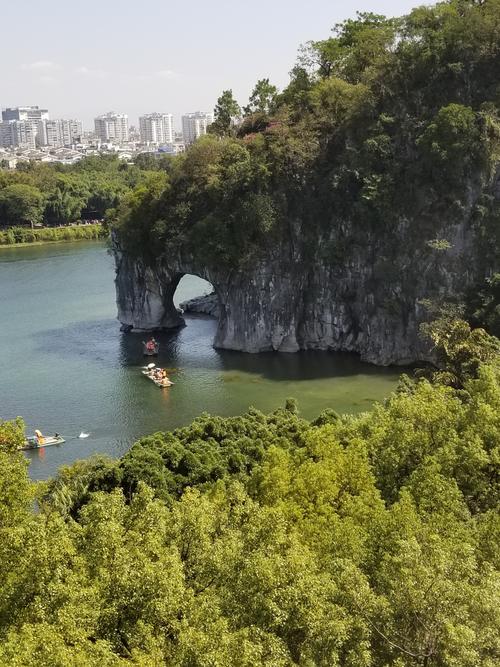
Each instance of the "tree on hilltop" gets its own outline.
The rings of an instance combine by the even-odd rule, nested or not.
[[[227,136],[231,134],[231,128],[233,124],[233,119],[241,115],[241,109],[234,97],[231,89],[222,92],[221,96],[218,98],[216,106],[214,110],[214,121],[210,127],[211,132],[219,136]]]

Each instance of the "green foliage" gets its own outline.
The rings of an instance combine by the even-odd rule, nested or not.
[[[319,82],[311,91],[309,99],[316,122],[326,128],[337,127],[343,123],[352,120],[363,106],[366,101],[368,94],[367,88],[361,84],[351,84],[342,79],[334,78],[329,78]]]
[[[134,215],[137,234],[131,233],[126,206],[119,209],[116,222],[117,235],[126,226],[126,238],[143,239],[143,246],[131,243],[128,250],[140,254],[144,246],[155,255],[183,250],[209,266],[242,268],[245,263],[270,254],[276,247],[292,245],[297,256],[309,259],[323,253],[328,244],[336,248],[334,260],[347,263],[357,247],[368,244],[386,265],[394,264],[394,256],[407,252],[411,275],[420,272],[427,239],[454,239],[456,224],[468,224],[481,279],[498,261],[499,198],[494,195],[494,176],[500,154],[500,142],[497,44],[500,40],[499,6],[496,0],[481,2],[450,0],[431,7],[420,7],[398,20],[365,12],[336,26],[330,38],[308,44],[292,71],[290,85],[278,95],[266,77],[258,81],[240,128],[231,128],[231,118],[237,111],[231,91],[225,91],[219,100],[214,131],[225,138],[224,146],[194,145],[184,156],[173,159],[163,197],[152,191],[152,204],[146,220]],[[442,255],[442,266],[454,271],[453,254]],[[247,210],[254,205],[261,210],[252,219]],[[398,285],[387,286],[387,292],[398,292]],[[235,188],[233,171],[242,177]]]
[[[483,153],[481,145],[481,136],[478,118],[472,108],[457,104],[451,104],[440,109],[432,122],[430,122],[416,143],[423,150],[424,160],[431,171],[438,170],[442,179],[455,181],[466,173],[471,166],[476,168]]]
[[[247,475],[263,455],[264,449],[274,441],[278,442],[288,438],[295,442],[300,442],[301,434],[306,427],[306,423],[291,417],[292,413],[288,409],[267,417],[254,409],[244,416],[226,419],[203,415],[193,422],[191,427],[177,430],[170,434],[159,434],[138,442],[123,459],[121,465],[128,490],[142,478],[136,474],[135,469],[147,471],[149,475],[154,467],[149,464],[142,464],[143,457],[152,457],[156,451],[159,455],[158,461],[169,476],[169,482],[163,489],[175,496],[180,495],[186,486],[203,484],[214,481],[227,474],[236,475]]]
[[[156,153],[139,153],[134,159],[134,165],[144,171],[152,171],[161,170],[169,172],[172,166],[172,156],[163,154],[163,155]]]
[[[452,247],[450,243],[450,242],[445,239],[434,239],[427,242],[427,246],[434,250],[442,251],[446,251]]]
[[[495,273],[490,278],[486,279],[485,284],[479,287],[470,298],[469,303],[469,318],[476,324],[485,328],[496,337],[500,337],[500,273]]]
[[[482,363],[492,363],[497,360],[500,349],[500,343],[498,339],[488,334],[484,329],[478,328],[474,329],[465,321],[457,318],[452,314],[445,314],[439,319],[421,325],[421,333],[432,342],[432,349],[435,354],[438,370],[435,375],[435,379],[442,383],[457,387],[463,387],[468,380],[475,378]]]
[[[0,451],[5,452],[15,452],[24,444],[25,436],[25,425],[23,420],[20,416],[15,419],[8,421],[0,420]]]
[[[6,230],[0,232],[0,245],[11,245],[29,243],[52,242],[71,240],[86,240],[103,239],[108,236],[108,231],[104,225],[95,223],[97,224],[75,225],[60,227],[47,227],[31,229],[23,227],[12,227]]]
[[[0,665],[232,665],[383,667],[492,667],[500,661],[500,377],[498,340],[463,321],[450,309],[423,328],[434,348],[435,365],[426,378],[402,380],[397,392],[369,413],[354,417],[327,411],[310,423],[300,418],[293,401],[269,416],[252,409],[237,418],[202,416],[185,428],[141,438],[119,462],[100,458],[72,465],[38,490],[39,512],[33,513],[34,486],[18,453],[0,451]],[[397,232],[403,221],[414,244],[407,252],[434,265],[452,253],[445,239],[470,203],[472,189],[480,193],[474,224],[485,241],[498,223],[498,207],[488,179],[497,158],[499,3],[456,0],[419,8],[397,22],[367,13],[336,27],[333,38],[314,43],[272,112],[246,120],[239,138],[208,136],[163,168],[149,172],[91,159],[78,165],[78,177],[92,179],[101,200],[116,210],[115,228],[127,250],[151,259],[179,248],[204,261],[236,269],[279,244],[295,225],[294,242],[307,248],[324,239],[333,240],[343,262],[353,245],[377,238],[375,270],[389,283],[395,266],[389,249],[401,250]],[[474,310],[485,322],[496,321],[496,277],[481,292]],[[43,172],[33,168],[15,174],[16,182],[33,185]],[[56,187],[58,175],[44,170],[43,179]],[[110,172],[117,187],[105,188]],[[228,132],[227,115],[219,134]]]
[[[6,186],[0,192],[0,224],[5,225],[17,225],[28,224],[32,227],[37,223],[41,222],[43,213],[43,200],[42,193],[35,187],[19,183]]]
[[[78,163],[70,166],[27,163],[24,168],[13,171],[0,169],[0,227],[31,226],[42,223],[47,226],[54,227],[65,225],[84,219],[103,219],[108,209],[116,208],[126,193],[141,183],[147,183],[152,173],[166,168],[164,160],[159,159],[154,165],[138,160],[138,166],[123,164],[116,156],[93,156],[85,158]]]
[[[370,68],[375,68],[386,55],[393,44],[395,37],[396,22],[383,16],[371,13],[357,12],[357,19],[349,19],[335,26],[333,30],[335,37],[322,41],[310,42],[303,51],[301,59],[301,64],[309,68],[316,69],[323,79],[331,76],[340,77],[351,83],[357,83],[366,77]]]
[[[278,95],[278,91],[277,87],[270,83],[268,78],[257,81],[249,99],[249,103],[244,109],[245,115],[250,115],[255,113],[270,114],[275,112]]]
[[[285,105],[292,109],[296,109],[299,114],[304,112],[308,107],[308,94],[312,87],[313,83],[310,76],[305,68],[298,65],[295,65],[290,72],[290,82],[283,92],[282,91],[276,101],[280,106]]]
[[[120,484],[122,477],[121,471],[112,459],[100,455],[96,455],[86,460],[79,461],[69,466],[63,466],[59,469],[57,477],[48,481],[44,490],[44,499],[50,498],[50,505],[63,516],[72,515],[75,519],[80,509],[90,498],[91,493],[98,490],[111,490]]]
[[[234,118],[240,115],[241,110],[233,95],[232,90],[224,90],[218,100],[214,112],[214,121],[210,127],[210,132],[222,137],[223,136],[230,136]]]
[[[203,415],[187,427],[142,438],[121,461],[98,458],[66,467],[38,492],[39,512],[31,509],[35,492],[19,453],[0,452],[0,657],[1,665],[223,665],[343,665],[347,667],[426,666],[493,667],[499,655],[500,518],[498,465],[500,460],[500,373],[495,363],[482,363],[461,389],[409,379],[382,405],[358,417],[339,416],[329,410],[311,423],[300,418],[294,401],[269,416],[252,409],[240,417],[223,418]]]
[[[115,227],[125,248],[133,254],[154,258],[162,248],[188,246],[195,255],[207,257],[207,261],[215,259],[221,264],[230,264],[242,260],[250,261],[260,239],[267,237],[277,225],[278,217],[272,198],[267,192],[268,172],[252,149],[233,139],[208,136],[197,141],[186,154],[175,162],[171,173],[163,180],[156,178],[134,190],[119,209]]]

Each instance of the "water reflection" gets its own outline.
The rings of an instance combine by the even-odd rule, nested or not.
[[[392,376],[395,369],[383,369],[360,361],[358,355],[349,353],[335,353],[324,351],[306,351],[290,354],[271,352],[256,354],[248,354],[239,352],[218,350],[218,354],[223,370],[228,373],[255,374],[274,381],[294,382],[301,381],[309,381],[335,377],[339,378],[359,375],[376,376],[386,373]]]
[[[166,361],[177,360],[179,353],[179,335],[180,329],[176,329],[168,332],[155,332],[154,336],[159,344],[159,355],[156,357],[145,357],[143,354],[143,342],[149,338],[149,333],[144,333],[130,332],[121,334],[119,349],[120,349],[120,364],[127,365],[136,364],[144,359],[144,363],[153,362],[160,366]]]

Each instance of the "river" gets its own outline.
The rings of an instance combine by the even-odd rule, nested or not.
[[[283,405],[287,397],[297,397],[302,416],[312,418],[328,407],[341,412],[357,412],[369,409],[374,401],[383,399],[395,386],[400,370],[377,368],[360,362],[357,356],[322,352],[253,355],[212,349],[216,321],[203,317],[186,317],[187,326],[177,331],[157,336],[161,346],[158,364],[175,370],[170,374],[176,385],[168,389],[159,389],[141,375],[143,334],[121,334],[116,317],[113,262],[102,242],[76,242],[70,243],[0,249],[0,418],[7,419],[20,415],[26,420],[28,434],[38,427],[49,435],[56,431],[68,438],[65,444],[27,453],[33,479],[44,479],[54,474],[59,466],[98,452],[116,456],[123,455],[138,436],[187,424],[202,411],[223,415],[239,414],[251,405],[267,412]],[[205,293],[210,285],[195,276],[184,276],[175,295],[176,302]],[[91,433],[86,440],[75,437],[82,431]]]

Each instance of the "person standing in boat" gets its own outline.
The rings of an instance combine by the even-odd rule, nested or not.
[[[156,339],[155,341],[154,337],[150,337],[152,338],[146,343],[146,347],[149,352],[154,352],[156,348],[157,344]]]

